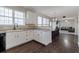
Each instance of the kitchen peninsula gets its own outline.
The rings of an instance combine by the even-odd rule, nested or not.
[[[44,45],[47,45],[52,42],[51,39],[51,33],[50,29],[41,29],[39,28],[35,29],[31,29],[27,28],[29,29],[19,30],[12,30],[0,31],[0,33],[6,33],[5,40],[6,46],[6,50],[17,46],[28,42],[34,40]]]

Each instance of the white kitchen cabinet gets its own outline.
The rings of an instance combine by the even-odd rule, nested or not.
[[[16,35],[16,41],[17,45],[19,45],[26,42],[26,35],[25,31],[21,31],[23,32],[17,32]]]
[[[26,39],[27,41],[31,41],[33,38],[33,31],[31,30],[26,30]]]
[[[33,40],[34,38],[34,33],[33,32],[35,31],[31,30],[28,30],[29,34],[29,40]]]
[[[34,35],[33,33],[34,37],[33,36],[34,40],[39,40],[39,32],[38,34],[39,31],[38,30],[34,30]]]
[[[27,41],[26,36],[26,32],[24,31],[20,31],[22,32],[10,32],[6,33],[6,49],[8,49],[16,46],[24,43],[29,41],[29,38]]]
[[[6,33],[6,49],[8,49],[14,47],[16,44],[16,37],[15,32],[11,33]]]
[[[35,33],[34,36],[35,34],[34,39],[35,40],[45,45],[47,45],[52,42],[51,37],[51,31],[39,30],[35,30],[34,33]]]
[[[47,45],[52,42],[51,37],[51,32],[47,30],[45,31],[43,31],[42,40],[42,42],[46,45]]]
[[[29,31],[27,29],[26,34],[26,40],[30,40],[29,37]]]
[[[40,33],[39,42],[40,42],[45,45],[47,45],[52,42],[51,38],[51,34],[50,31],[44,31],[46,30],[39,32]]]
[[[33,40],[34,40],[41,43],[45,45],[47,45],[52,42],[51,37],[51,31],[45,30],[39,30],[35,29],[37,30],[29,30],[16,32],[7,32],[6,35],[6,49],[8,49],[16,46],[27,42]]]

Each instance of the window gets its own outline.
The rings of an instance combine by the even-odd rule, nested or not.
[[[47,25],[49,25],[49,19],[47,19],[46,22]]]
[[[40,17],[39,15],[38,17],[38,26],[50,26],[49,19]]]
[[[0,25],[3,25],[4,23],[4,17],[1,17],[0,15]]]
[[[13,25],[13,23],[20,25],[24,25],[24,13],[19,11],[15,11],[9,8],[1,7],[0,8],[0,25]],[[14,19],[14,23],[13,21]]]
[[[0,16],[4,16],[4,10],[6,10],[2,7],[0,7]]]
[[[47,25],[46,24],[46,18],[43,18],[43,26]]]
[[[49,26],[49,19],[45,18],[43,18],[43,26]]]
[[[0,25],[12,25],[13,24],[12,21],[13,21],[12,18],[12,9],[1,7],[0,8]]]
[[[14,14],[14,20],[15,24],[22,25],[24,25],[24,13],[19,11],[15,11]]]
[[[42,26],[42,17],[38,16],[38,26]]]

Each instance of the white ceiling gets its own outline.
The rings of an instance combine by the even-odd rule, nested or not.
[[[24,8],[30,9],[42,14],[43,14],[50,17],[58,17],[59,16],[60,17],[65,16],[69,17],[78,15],[77,14],[77,10],[79,10],[79,7],[77,6],[25,6]]]

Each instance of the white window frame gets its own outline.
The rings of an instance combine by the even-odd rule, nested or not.
[[[13,16],[14,15],[10,16],[9,17],[9,13],[10,9],[13,14],[13,11],[13,10],[9,8],[1,7],[0,8],[3,8],[3,15],[0,15],[0,17],[3,17],[4,18],[3,22],[2,24],[0,22],[0,25],[8,25],[13,25],[13,22],[10,24],[11,23],[6,23],[10,21],[11,20],[9,20],[10,17],[13,21]],[[7,8],[8,12],[8,15],[6,16],[5,12]],[[8,18],[8,19],[5,19],[6,18]]]
[[[7,8],[7,7],[0,7],[3,8],[3,15],[0,15],[0,17],[3,17],[4,18],[3,23],[1,24],[0,25],[14,25],[15,24],[15,18],[17,18],[17,19],[23,19],[23,22],[24,24],[18,24],[18,25],[25,25],[25,12],[24,11],[14,10],[14,9],[11,9],[12,10],[12,16],[9,16],[9,14],[8,14],[8,16],[5,15],[5,9],[8,9],[7,11],[8,11],[8,13],[9,13],[10,8]],[[18,18],[13,16],[15,16],[15,11],[19,11],[19,12],[22,12],[24,14],[23,18]],[[12,20],[11,21],[13,22],[10,24],[6,23],[9,22],[10,20],[8,20],[9,21],[5,20],[6,16],[7,18],[11,18]],[[7,22],[6,22],[7,21]]]
[[[14,13],[14,24],[16,24],[20,26],[20,25],[24,26],[25,24],[25,13],[21,11],[15,10]],[[23,18],[17,17],[15,17],[15,12],[19,12],[23,13]],[[22,19],[23,20],[23,24],[16,23],[15,20],[16,19],[18,19],[18,22],[21,21],[19,19]]]
[[[49,19],[44,17],[38,16],[37,19],[37,25],[40,26],[50,26],[50,22]],[[38,24],[38,19],[39,21],[38,17],[41,17],[42,18],[41,21],[42,19],[41,24]],[[44,19],[46,19],[46,23],[48,20],[48,24],[44,24]]]
[[[43,18],[42,22],[43,20],[43,26],[49,26],[50,25],[49,20],[48,18]]]
[[[43,22],[42,24],[42,17],[40,16],[38,16],[37,18],[37,25],[40,26],[42,26]],[[39,19],[38,18],[39,17],[41,18],[41,24],[38,24],[39,22],[38,23]]]

